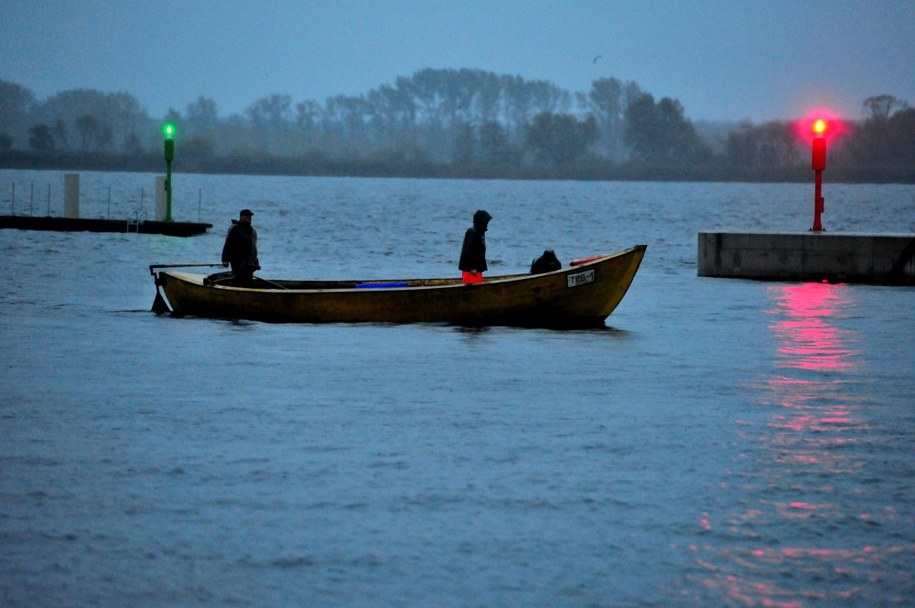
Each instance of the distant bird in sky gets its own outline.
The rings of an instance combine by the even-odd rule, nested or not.
[[[602,56],[601,54],[597,54],[593,59],[592,63],[596,64],[598,60],[602,58]]]

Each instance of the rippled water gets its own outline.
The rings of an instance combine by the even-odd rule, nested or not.
[[[330,179],[175,175],[176,219],[213,221],[211,233],[188,239],[143,235],[0,231],[3,288],[0,292],[0,425],[0,605],[11,606],[913,606],[915,549],[914,291],[908,288],[696,278],[696,233],[701,230],[803,230],[812,220],[812,186]],[[148,263],[216,262],[229,219],[243,206],[254,208],[265,277],[369,278],[454,275],[463,231],[478,206],[494,215],[487,241],[492,273],[522,271],[547,246],[567,260],[647,242],[648,254],[626,298],[601,331],[472,330],[436,325],[282,325],[157,317],[148,311],[154,294]],[[825,227],[832,231],[915,233],[915,186],[826,186]],[[105,216],[121,217],[151,203],[152,175],[87,173],[81,176],[83,216]],[[28,192],[52,190],[52,213],[60,215],[61,173],[0,171],[0,213],[9,213],[14,181],[17,213],[28,212]]]

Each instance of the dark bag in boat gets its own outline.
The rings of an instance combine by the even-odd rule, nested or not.
[[[552,249],[548,249],[543,252],[543,254],[532,261],[530,272],[532,274],[538,274],[557,270],[561,268],[561,263]]]

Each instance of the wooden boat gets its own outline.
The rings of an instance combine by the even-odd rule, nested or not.
[[[646,245],[637,245],[626,250],[573,262],[571,266],[540,274],[522,274],[488,277],[481,283],[466,285],[458,278],[353,281],[349,280],[268,280],[256,278],[250,287],[233,286],[224,273],[207,276],[172,269],[184,265],[152,265],[149,270],[154,277],[157,291],[153,311],[213,318],[247,319],[269,322],[320,323],[328,322],[443,323],[468,326],[496,325],[563,328],[600,327],[626,294],[644,256]],[[213,266],[192,264],[186,266]]]

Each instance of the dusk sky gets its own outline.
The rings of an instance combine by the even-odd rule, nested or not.
[[[801,117],[814,107],[827,107],[849,118],[860,118],[864,98],[887,93],[915,105],[915,0],[649,0],[631,1],[401,0],[313,1],[164,0],[3,0],[0,4],[0,79],[25,86],[41,101],[62,90],[80,88],[132,93],[153,117],[162,117],[171,106],[181,111],[200,95],[215,99],[220,115],[240,113],[257,99],[275,93],[291,95],[293,102],[364,93],[425,68],[468,68],[550,82],[571,92],[588,92],[592,81],[606,76],[636,82],[646,93],[680,100],[690,120],[750,120],[754,122]]]

